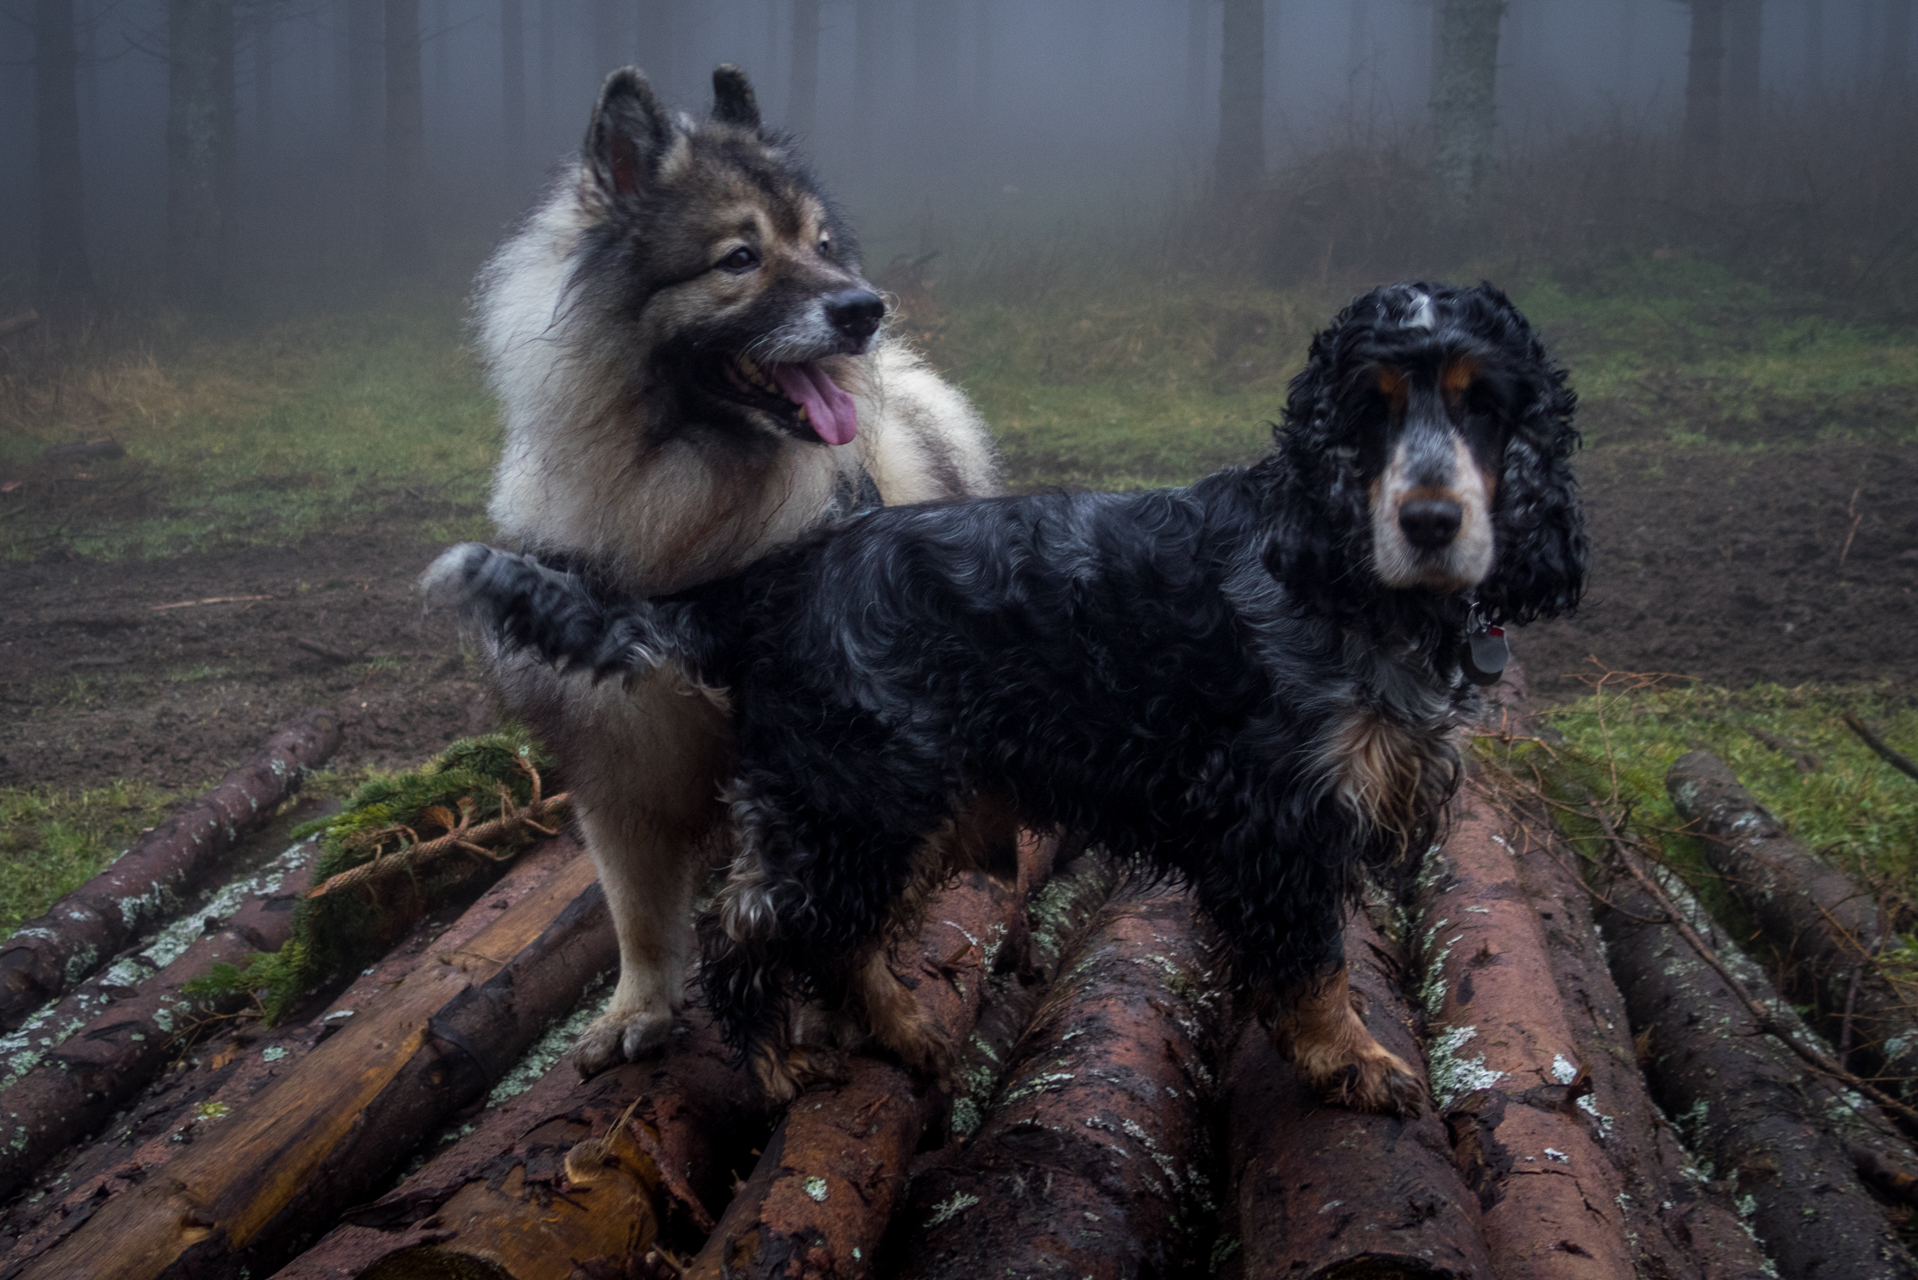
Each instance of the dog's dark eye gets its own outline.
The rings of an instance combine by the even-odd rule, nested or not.
[[[717,266],[721,269],[734,272],[742,272],[758,266],[761,260],[759,254],[749,246],[740,246],[718,262]]]
[[[824,256],[830,257],[832,253],[832,242],[829,236],[822,236],[819,242],[819,252]]]

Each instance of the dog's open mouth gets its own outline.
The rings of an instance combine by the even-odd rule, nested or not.
[[[799,432],[809,432],[827,445],[843,445],[856,438],[858,425],[855,402],[816,361],[762,365],[743,354],[734,356],[725,366],[726,379],[749,400],[765,405],[793,422]]]

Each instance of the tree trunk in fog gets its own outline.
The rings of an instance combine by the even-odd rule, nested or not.
[[[521,0],[501,0],[502,112],[502,145],[505,177],[509,185],[518,183],[524,171],[526,143],[525,30]]]
[[[1219,136],[1215,164],[1215,196],[1222,201],[1241,197],[1256,188],[1264,178],[1265,148],[1263,129],[1265,66],[1265,0],[1224,0],[1221,67]]]
[[[786,127],[802,139],[809,139],[815,130],[819,63],[820,0],[794,0],[792,10],[790,92]]]
[[[597,78],[603,78],[613,70],[633,61],[625,52],[625,43],[622,39],[621,0],[594,0],[594,51]]]
[[[994,58],[994,32],[991,0],[974,0],[974,41],[972,100],[973,127],[977,128],[989,117],[991,105]]]
[[[1721,89],[1724,55],[1723,33],[1725,0],[1691,0],[1690,40],[1682,153],[1682,163],[1687,177],[1694,183],[1708,183],[1715,174],[1721,134]]]
[[[543,152],[549,143],[557,96],[555,46],[558,25],[555,20],[556,0],[539,0],[538,21],[539,36],[537,104],[534,113],[540,135],[540,147]]]
[[[1903,99],[1909,91],[1913,11],[1913,0],[1887,0],[1887,6],[1884,45],[1883,92],[1890,99]]]
[[[869,141],[877,131],[877,108],[882,80],[888,30],[889,0],[854,0],[853,128],[855,141]]]
[[[1187,0],[1186,110],[1189,128],[1195,139],[1202,134],[1206,111],[1206,88],[1209,59],[1210,0]]]
[[[1443,205],[1441,219],[1463,228],[1478,217],[1483,189],[1491,169],[1496,122],[1496,81],[1500,28],[1505,0],[1444,0],[1440,18],[1437,76],[1431,103],[1435,164]]]
[[[1635,77],[1636,69],[1637,0],[1619,0],[1619,59],[1616,73],[1617,81],[1616,89],[1621,99],[1628,97],[1627,88]]]
[[[636,11],[635,42],[637,63],[648,75],[650,81],[665,102],[670,103],[679,98],[681,69],[679,63],[678,32],[672,0],[640,0]]]
[[[1824,58],[1824,9],[1823,0],[1806,0],[1804,39],[1803,47],[1805,84],[1810,93],[1816,94],[1822,91]]]
[[[961,27],[956,5],[950,0],[916,0],[913,18],[914,64],[919,122],[929,147],[939,163],[950,163],[959,85],[959,50]]]
[[[423,116],[419,0],[385,0],[385,86],[386,94],[383,255],[386,270],[398,274],[418,274],[428,268],[424,212]]]
[[[168,0],[168,291],[181,305],[200,306],[216,301],[222,292],[229,181],[233,149],[234,105],[233,14],[231,0]]]
[[[251,29],[255,165],[264,170],[274,163],[274,60],[273,37],[277,19],[277,8],[272,0],[261,0],[249,10],[247,21]]]
[[[37,176],[40,220],[36,293],[48,301],[90,293],[92,282],[84,231],[84,206],[76,73],[75,32],[72,0],[37,0],[34,15],[37,139]]]
[[[378,189],[378,161],[384,101],[382,60],[383,54],[383,13],[380,0],[347,0],[347,146],[353,198],[360,209],[371,208]],[[356,229],[363,248],[370,231],[371,216]]]
[[[1762,20],[1764,0],[1726,0],[1724,20],[1724,51],[1723,93],[1724,113],[1739,141],[1748,141],[1757,132],[1762,98]]]

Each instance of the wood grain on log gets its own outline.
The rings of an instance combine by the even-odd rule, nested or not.
[[[1512,838],[1523,888],[1537,915],[1564,1013],[1579,1050],[1576,1059],[1591,1075],[1589,1106],[1599,1120],[1597,1146],[1616,1165],[1624,1191],[1617,1203],[1638,1248],[1641,1273],[1679,1280],[1765,1280],[1769,1263],[1737,1215],[1729,1194],[1703,1185],[1671,1127],[1656,1110],[1639,1067],[1623,997],[1612,978],[1593,916],[1593,902],[1580,880],[1575,852],[1558,838],[1547,815],[1529,811],[1524,829]]]
[[[896,1231],[900,1276],[912,1280],[993,1275],[1118,1277],[1180,1274],[1204,1260],[1191,1256],[1210,1191],[1206,1113],[1213,1096],[1214,1006],[1195,907],[1185,893],[1161,889],[1141,894],[1123,892],[1102,910],[1027,1034],[982,1127],[951,1162],[924,1171],[914,1182]]]
[[[830,1277],[852,1280],[873,1274],[874,1255],[902,1190],[912,1155],[925,1129],[943,1108],[943,1094],[890,1061],[862,1055],[852,1059],[844,1082],[799,1095],[776,1130],[750,1176],[685,1274],[703,1280]],[[895,953],[894,964],[932,1020],[962,1045],[971,1033],[988,990],[988,974],[1007,936],[1025,920],[1022,888],[1036,888],[1049,872],[1055,843],[1027,838],[1021,843],[1021,873],[1012,885],[981,872],[964,873],[933,896],[918,937]]]
[[[1762,1033],[1742,1001],[1680,935],[1656,897],[1622,874],[1604,885],[1608,906],[1599,914],[1613,973],[1625,998],[1632,1026],[1646,1046],[1642,1059],[1654,1099],[1676,1121],[1707,1172],[1729,1184],[1784,1280],[1905,1280],[1918,1274],[1914,1260],[1859,1181],[1840,1130],[1863,1124],[1837,1089],[1807,1075],[1797,1058]],[[1666,877],[1665,888],[1697,931],[1763,1006],[1778,1009],[1781,1022],[1791,1020],[1757,966],[1740,954],[1673,877]]]
[[[0,1199],[13,1194],[65,1146],[97,1129],[164,1067],[175,1054],[176,1038],[204,1013],[226,1013],[243,1006],[246,995],[195,999],[182,991],[188,981],[205,976],[215,964],[239,965],[256,952],[277,950],[291,937],[294,905],[308,884],[319,849],[308,840],[272,889],[249,898],[214,932],[195,940],[177,958],[130,989],[92,979],[58,1003],[47,1023],[48,1034],[73,1028],[61,1043],[49,1047],[38,1063],[0,1091],[0,1133],[6,1137],[0,1158]]]
[[[1632,1280],[1635,1254],[1617,1198],[1624,1190],[1616,1168],[1597,1146],[1598,1119],[1578,1107],[1593,1087],[1557,990],[1538,918],[1522,890],[1505,823],[1476,796],[1462,792],[1447,844],[1428,861],[1420,934],[1424,941],[1424,998],[1432,1021],[1428,1051],[1435,1097],[1452,1135],[1455,1160],[1481,1201],[1487,1243],[1501,1280]]]
[[[380,1275],[453,1274],[494,1265],[518,1280],[565,1280],[589,1264],[621,1277],[633,1273],[658,1243],[696,1247],[730,1194],[730,1171],[767,1132],[771,1116],[751,1076],[731,1064],[731,1055],[707,1019],[697,1016],[677,1026],[663,1058],[650,1064],[625,1064],[584,1082],[564,1059],[528,1090],[486,1112],[473,1131],[378,1201],[348,1213],[342,1224],[280,1272],[276,1280],[331,1280]]]
[[[1315,1280],[1335,1276],[1489,1277],[1494,1273],[1482,1230],[1480,1204],[1455,1167],[1445,1123],[1429,1109],[1412,1121],[1327,1107],[1273,1048],[1264,1027],[1243,1028],[1225,1078],[1228,1188],[1241,1248],[1221,1273],[1228,1280]],[[1380,1043],[1422,1072],[1415,1018],[1403,995],[1405,966],[1397,946],[1386,941],[1362,912],[1349,922],[1345,941],[1349,981],[1366,1002],[1366,1023]]]
[[[341,739],[337,717],[329,710],[313,709],[274,736],[247,763],[227,774],[217,785],[144,836],[106,870],[57,902],[47,914],[23,924],[0,948],[0,1030],[12,1030],[41,1005],[87,977],[145,929],[158,922],[180,894],[202,883],[241,833],[269,819],[281,803],[298,788],[306,772],[328,758]]]
[[[1911,1010],[1918,991],[1897,989],[1870,960],[1891,930],[1872,895],[1804,847],[1742,786],[1728,766],[1708,752],[1695,751],[1680,758],[1667,774],[1667,787],[1680,814],[1696,826],[1708,861],[1718,871],[1785,965],[1786,995],[1793,1003],[1813,1005],[1815,1024],[1836,1040],[1849,1013],[1849,1044],[1859,1067],[1895,1097],[1910,1093],[1918,1081],[1918,1027]]]
[[[435,948],[420,966],[232,1115],[167,1164],[165,1171],[110,1201],[67,1238],[31,1263],[22,1274],[35,1280],[82,1275],[113,1276],[122,1280],[238,1273],[278,1265],[292,1242],[355,1202],[454,1112],[487,1091],[556,1015],[573,1006],[588,983],[615,963],[616,950],[592,864],[575,850],[558,872],[456,948]]]

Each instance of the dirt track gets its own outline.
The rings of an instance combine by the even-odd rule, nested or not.
[[[348,734],[337,761],[392,766],[414,763],[455,737],[488,727],[493,712],[477,670],[446,621],[421,617],[412,581],[439,548],[404,532],[310,540],[293,547],[130,563],[54,561],[0,563],[0,782],[84,785],[132,775],[173,787],[206,783],[308,704],[339,706]],[[1837,445],[1810,452],[1707,453],[1646,446],[1591,450],[1581,462],[1598,560],[1585,607],[1577,620],[1541,625],[1516,637],[1540,703],[1576,696],[1582,687],[1561,674],[1592,670],[1588,654],[1614,669],[1677,672],[1728,685],[1885,680],[1918,696],[1918,446]],[[268,598],[155,610],[155,606],[227,596]],[[356,660],[344,663],[299,646],[300,641]]]

